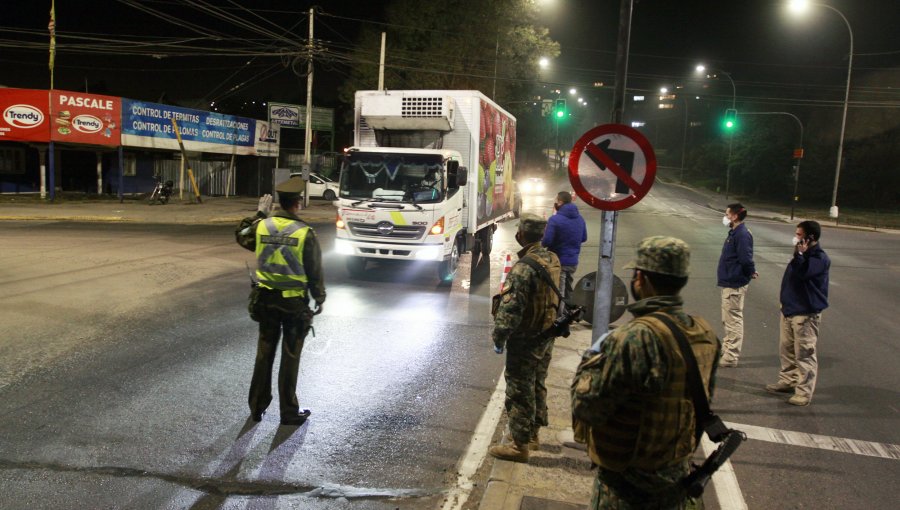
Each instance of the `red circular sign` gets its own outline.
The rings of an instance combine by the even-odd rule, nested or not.
[[[613,211],[625,209],[640,201],[648,192],[654,181],[657,165],[655,155],[649,141],[637,130],[621,124],[608,124],[593,128],[584,134],[574,145],[569,157],[568,168],[570,182],[577,195],[590,205],[598,209]]]

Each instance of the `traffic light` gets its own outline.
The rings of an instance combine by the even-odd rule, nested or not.
[[[733,131],[737,126],[737,109],[727,109],[725,115],[723,124],[723,128],[727,131]]]
[[[561,99],[556,99],[555,104],[554,113],[557,119],[565,118],[566,114],[566,99],[560,98]]]

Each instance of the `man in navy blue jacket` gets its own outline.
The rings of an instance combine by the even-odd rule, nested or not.
[[[561,275],[560,290],[566,298],[570,298],[572,290],[573,275],[577,268],[581,246],[587,239],[586,223],[580,214],[577,207],[572,201],[572,196],[569,192],[561,191],[557,196],[554,206],[556,213],[549,218],[542,241],[542,245],[558,256],[561,266]],[[566,305],[560,301],[560,314]]]
[[[794,254],[786,269],[781,284],[780,299],[782,316],[780,331],[780,353],[781,369],[778,382],[766,386],[767,390],[774,393],[794,393],[787,403],[799,406],[809,405],[815,387],[817,371],[816,346],[822,311],[828,307],[828,292],[830,259],[820,246],[821,228],[816,221],[803,221],[796,227]]]
[[[730,227],[719,261],[717,271],[718,286],[722,288],[721,295],[721,313],[725,333],[720,363],[721,367],[737,367],[744,337],[743,314],[744,301],[751,279],[758,277],[753,259],[753,240],[752,235],[744,223],[747,213],[746,207],[739,203],[727,205],[723,219],[723,224]]]

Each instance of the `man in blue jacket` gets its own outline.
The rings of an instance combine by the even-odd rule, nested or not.
[[[806,406],[810,403],[816,383],[817,365],[816,345],[822,310],[828,307],[828,292],[830,259],[820,246],[821,227],[816,221],[803,221],[796,227],[794,253],[784,273],[781,285],[780,298],[782,317],[780,331],[780,354],[781,368],[778,382],[766,386],[767,390],[774,393],[794,393],[786,403],[798,406]]]
[[[751,233],[744,223],[747,213],[746,207],[739,203],[734,203],[727,206],[722,223],[730,228],[719,259],[717,271],[718,286],[722,288],[721,295],[721,312],[725,335],[723,341],[722,355],[719,365],[723,367],[737,367],[744,337],[743,314],[744,300],[751,280],[758,277],[753,259],[753,239]]]
[[[553,206],[557,213],[549,218],[542,241],[542,245],[558,256],[561,266],[560,290],[567,299],[571,296],[573,276],[578,264],[581,246],[587,239],[587,232],[585,220],[581,216],[576,205],[572,201],[572,196],[569,192],[560,191]],[[566,304],[560,301],[560,315]]]

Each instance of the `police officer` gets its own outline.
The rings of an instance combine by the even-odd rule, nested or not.
[[[686,391],[687,373],[680,349],[672,331],[654,315],[664,314],[683,332],[693,351],[707,395],[711,397],[717,361],[721,346],[710,325],[704,319],[687,315],[682,308],[683,300],[679,293],[688,280],[690,247],[682,241],[671,237],[656,236],[644,239],[638,246],[636,259],[626,267],[634,269],[631,292],[636,301],[628,309],[636,317],[599,340],[584,356],[572,384],[573,421],[577,436],[586,441],[591,459],[599,467],[593,490],[591,509],[680,509],[703,502],[688,499],[678,484],[689,472],[689,461],[697,445],[695,420],[690,392]]]
[[[495,352],[500,353],[507,349],[505,370],[506,388],[505,405],[508,417],[508,434],[501,443],[490,448],[488,453],[497,458],[519,462],[528,462],[529,449],[538,449],[538,428],[548,425],[546,378],[553,346],[553,338],[545,338],[542,334],[554,322],[559,299],[543,276],[536,269],[521,261],[527,256],[544,268],[553,282],[559,281],[561,268],[558,256],[540,245],[547,221],[536,215],[527,213],[521,216],[516,237],[517,242],[524,248],[518,252],[519,260],[511,269],[500,297],[494,320],[493,340]]]
[[[271,381],[273,364],[279,339],[281,339],[281,361],[278,378],[281,420],[282,425],[302,425],[310,415],[309,409],[300,410],[296,393],[300,357],[305,337],[310,329],[313,316],[321,313],[326,296],[321,261],[321,251],[314,230],[298,217],[306,184],[300,177],[293,177],[275,187],[281,210],[272,214],[272,195],[261,196],[256,216],[243,219],[236,232],[236,240],[242,247],[255,252],[257,260],[256,277],[258,281],[250,295],[249,311],[252,319],[259,322],[259,338],[253,374],[249,392],[249,404],[252,420],[260,422],[272,399]],[[309,309],[309,297],[314,299],[315,311]]]

